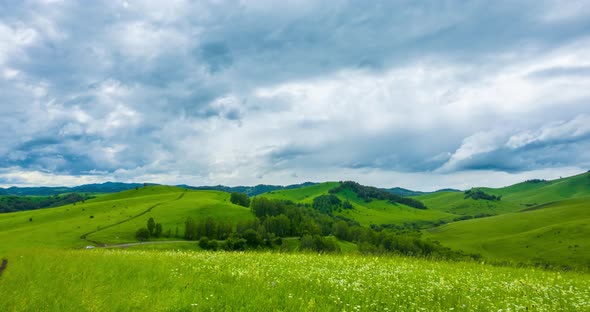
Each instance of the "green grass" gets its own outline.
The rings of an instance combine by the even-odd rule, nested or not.
[[[455,216],[451,214],[439,211],[431,210],[423,210],[417,209],[400,204],[392,204],[385,201],[374,200],[368,203],[361,199],[353,192],[349,190],[344,190],[336,195],[342,200],[349,200],[355,209],[334,213],[356,221],[365,226],[373,224],[392,224],[401,225],[405,223],[425,221],[452,220]],[[299,203],[311,204],[315,197],[326,194],[332,189],[338,186],[338,182],[328,182],[311,186],[295,189],[275,191],[259,195],[267,198],[289,200]]]
[[[156,222],[162,223],[164,234],[170,229],[173,236],[178,228],[181,236],[184,232],[184,223],[187,217],[190,216],[196,219],[211,217],[218,220],[230,221],[235,226],[238,221],[251,219],[255,218],[248,208],[246,208],[232,204],[229,200],[229,194],[224,192],[214,191],[191,191],[185,193],[181,199],[164,203],[143,216],[92,234],[88,236],[88,239],[102,242],[119,243],[135,241],[135,231],[141,227],[145,227],[147,220],[152,216]]]
[[[437,240],[446,246],[472,253],[478,253],[489,259],[502,260],[511,260],[521,262],[539,262],[571,266],[590,267],[590,202],[584,198],[547,204],[531,210],[485,218],[456,222],[426,231],[424,236]]]
[[[496,195],[502,195],[504,200],[526,205],[534,205],[574,198],[590,197],[590,173],[584,173],[575,176],[549,181],[538,183],[529,183],[525,182],[502,188],[496,189],[486,188],[482,188],[485,192]]]
[[[475,216],[480,214],[495,215],[512,212],[515,212],[526,208],[528,207],[504,199],[500,201],[476,200],[469,198],[465,199],[465,194],[462,192],[438,192],[434,193],[428,194],[414,197],[414,198],[423,202],[430,209],[449,213],[459,215]]]
[[[188,241],[184,242],[179,242],[160,244],[143,244],[126,247],[119,249],[128,250],[139,250],[162,251],[202,251],[202,249],[198,246],[198,242],[192,241]],[[112,248],[115,249],[115,247]]]
[[[327,182],[318,184],[294,189],[281,190],[277,191],[273,191],[259,195],[270,199],[274,199],[289,200],[295,202],[312,204],[314,198],[321,195],[328,194],[329,190],[330,190],[338,186],[340,184],[337,182]]]
[[[248,209],[229,203],[229,194],[215,191],[187,191],[181,188],[165,186],[151,186],[104,196],[78,204],[46,209],[13,213],[0,214],[0,254],[13,249],[46,247],[69,248],[79,248],[92,243],[79,238],[85,234],[89,240],[110,244],[136,241],[134,235],[136,230],[146,224],[149,217],[154,217],[156,221],[162,223],[165,231],[171,229],[174,236],[177,225],[181,236],[184,232],[184,219],[189,216],[211,216],[217,219],[236,221],[241,219],[254,218]]]
[[[509,311],[525,310],[540,311],[587,311],[590,300],[590,275],[577,273],[564,273],[518,268],[496,267],[474,263],[455,263],[392,257],[369,257],[332,255],[261,253],[231,253],[109,250],[75,251],[37,250],[10,256],[9,267],[0,280],[0,311],[345,311]]]
[[[433,221],[444,220],[449,221],[456,217],[455,215],[435,210],[429,209],[423,210],[410,207],[400,204],[393,204],[383,200],[373,200],[368,203],[361,199],[353,192],[349,190],[344,190],[336,195],[343,200],[349,200],[355,209],[349,210],[344,210],[336,214],[356,221],[364,226],[368,226],[372,224],[389,224],[402,225],[406,223],[425,221]]]

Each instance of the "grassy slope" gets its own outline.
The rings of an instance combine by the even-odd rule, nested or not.
[[[164,229],[175,227],[180,223],[180,234],[184,231],[182,220],[190,215],[210,215],[219,219],[229,219],[234,221],[240,218],[252,218],[250,213],[247,209],[229,203],[229,194],[215,191],[186,191],[180,188],[165,186],[152,186],[99,197],[85,203],[54,208],[23,212],[0,214],[0,253],[13,249],[37,247],[80,247],[90,244],[79,237],[90,232],[87,238],[105,243],[111,243],[135,241],[134,234],[137,228],[145,225],[148,218],[152,216],[159,222],[163,223]],[[126,221],[150,209],[151,211],[137,218]]]
[[[249,209],[232,204],[229,200],[229,194],[224,192],[216,191],[187,191],[180,200],[172,201],[163,204],[154,209],[149,213],[143,216],[110,228],[95,233],[88,236],[88,239],[104,242],[115,243],[135,241],[135,232],[138,228],[146,226],[147,220],[152,216],[156,222],[162,223],[164,234],[169,228],[174,236],[177,227],[181,236],[184,231],[184,222],[189,215],[196,219],[212,217],[218,220],[230,221],[234,225],[241,220],[254,218]]]
[[[368,203],[361,199],[354,193],[350,191],[343,191],[336,195],[342,200],[348,200],[353,204],[354,210],[345,210],[337,214],[357,221],[363,225],[367,226],[371,224],[402,224],[407,222],[426,221],[450,220],[457,216],[444,212],[432,210],[422,210],[413,208],[399,204],[391,204],[386,201],[379,201],[375,200]],[[328,182],[297,189],[276,191],[267,193],[260,195],[268,198],[290,200],[296,202],[312,204],[314,198],[321,195],[326,194],[332,189],[338,186],[338,182]]]
[[[423,221],[451,220],[456,217],[455,215],[430,209],[423,210],[410,207],[400,204],[392,204],[386,201],[382,201],[374,200],[368,203],[361,199],[353,192],[349,190],[346,190],[337,194],[342,200],[348,200],[353,204],[354,210],[344,210],[338,214],[357,221],[361,224],[367,226],[371,224],[395,224],[400,225],[405,223]]]
[[[509,259],[524,262],[547,262],[563,265],[574,265],[590,267],[590,246],[588,242],[590,235],[590,202],[583,198],[558,202],[546,205],[537,209],[485,218],[456,222],[426,231],[426,236],[439,241],[444,245],[449,247],[479,254],[492,259]]]
[[[83,250],[71,251],[38,250],[12,257],[8,269],[0,280],[0,311],[259,311],[447,311],[451,310],[472,311],[526,310],[541,311],[585,311],[590,300],[590,276],[586,274],[563,273],[517,268],[495,267],[476,263],[450,262],[394,257],[367,257],[335,255],[264,253],[232,253],[100,250],[87,251]]]
[[[418,196],[414,198],[423,202],[431,209],[461,215],[474,216],[480,214],[496,215],[506,213],[519,211],[527,207],[504,199],[499,201],[476,200],[469,198],[465,200],[465,194],[462,192],[437,192]]]
[[[526,205],[536,205],[556,201],[575,198],[590,197],[590,173],[584,173],[575,176],[549,181],[538,183],[529,183],[525,182],[502,188],[496,189],[486,188],[482,188],[485,192],[496,195],[502,195],[504,200]]]
[[[338,186],[339,182],[326,182],[320,184],[294,189],[275,191],[270,192],[259,195],[267,198],[274,199],[289,200],[295,202],[306,203],[310,204],[313,202],[313,198],[324,194],[328,194],[328,191]]]
[[[456,214],[474,216],[480,214],[496,215],[524,210],[532,206],[568,199],[590,197],[590,172],[557,180],[536,183],[525,182],[501,188],[478,188],[489,194],[498,195],[502,195],[502,201],[491,201],[467,199],[464,198],[464,193],[452,192],[439,192],[413,197],[425,203],[429,208],[442,211]]]

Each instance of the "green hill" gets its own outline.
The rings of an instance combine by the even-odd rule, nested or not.
[[[494,201],[478,199],[466,198],[464,192],[438,192],[414,197],[427,205],[431,209],[458,215],[475,216],[482,216],[495,215],[512,212],[515,212],[526,208],[527,207],[517,203],[511,202],[503,198],[499,201]]]
[[[552,202],[568,199],[590,197],[590,172],[578,175],[551,181],[537,180],[532,180],[501,188],[489,188],[481,187],[475,189],[491,195],[502,196],[500,201],[495,201],[467,198],[464,192],[439,192],[413,197],[425,203],[429,208],[454,214],[470,216],[481,216],[496,215],[525,210],[529,207]]]
[[[309,186],[305,186],[300,188],[284,190],[273,191],[259,195],[271,199],[275,199],[288,200],[299,203],[306,203],[311,204],[314,198],[321,195],[326,194],[332,189],[338,186],[340,184],[337,182],[327,182]]]
[[[357,221],[362,225],[367,226],[372,224],[379,225],[391,224],[394,225],[400,225],[412,223],[437,222],[441,220],[450,221],[458,216],[446,212],[427,209],[423,210],[396,203],[391,203],[386,200],[373,200],[369,202],[366,201],[350,190],[344,190],[335,194],[343,201],[348,200],[352,205],[354,209],[345,210],[334,213],[336,216],[340,216]],[[333,189],[340,185],[338,182],[327,182],[311,186],[303,187],[298,189],[274,191],[260,195],[268,198],[290,200],[297,203],[312,204],[314,198],[318,196],[328,194]]]
[[[581,266],[590,267],[590,247],[588,239],[590,235],[590,200],[582,198],[557,202],[529,209],[522,212],[510,213],[492,217],[456,222],[425,231],[426,236],[440,242],[446,246],[472,253],[478,253],[486,258],[498,260],[513,260],[519,262],[529,262],[550,263],[560,265]]]
[[[177,227],[180,235],[184,232],[184,220],[189,216],[207,215],[217,219],[235,222],[239,220],[253,218],[248,208],[230,204],[228,193],[216,191],[190,191],[176,187],[166,186],[150,186],[132,190],[101,196],[85,202],[54,208],[21,212],[0,214],[0,252],[13,249],[36,247],[53,247],[72,248],[81,247],[92,243],[80,238],[85,236],[88,240],[106,244],[135,241],[135,231],[146,224],[148,218],[153,217],[158,223],[162,223],[165,234],[169,229],[174,236]]]
[[[538,180],[533,180],[516,184],[511,186],[496,189],[488,188],[481,188],[484,192],[496,195],[502,195],[504,200],[510,201],[527,206],[532,206],[545,203],[567,199],[586,197],[590,197],[590,172],[586,172],[575,176],[548,181]]]

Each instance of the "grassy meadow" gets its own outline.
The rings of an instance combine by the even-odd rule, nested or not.
[[[492,266],[472,262],[441,262],[424,259],[389,257],[367,257],[348,255],[288,254],[262,252],[246,253],[166,251],[133,251],[104,249],[100,250],[35,250],[11,256],[11,267],[0,280],[0,311],[136,311],[140,310],[161,311],[451,311],[586,311],[590,303],[590,275]]]

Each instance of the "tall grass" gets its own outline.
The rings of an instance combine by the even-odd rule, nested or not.
[[[564,273],[522,268],[495,267],[477,263],[445,262],[393,257],[365,257],[346,255],[282,254],[276,253],[227,253],[167,251],[81,250],[75,251],[38,250],[9,255],[11,264],[0,279],[0,311],[342,311],[581,311],[588,310],[590,303],[590,275],[570,272]]]

